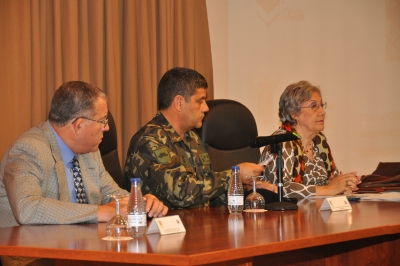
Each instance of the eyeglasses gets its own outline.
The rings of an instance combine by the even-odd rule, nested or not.
[[[323,102],[322,104],[317,104],[316,102],[312,102],[309,106],[301,107],[302,108],[310,108],[314,111],[320,110],[318,109],[321,107],[323,108],[321,109],[326,109],[327,107],[327,102]]]
[[[76,121],[76,120],[80,118],[96,122],[100,123],[104,125],[104,129],[107,126],[108,122],[108,117],[104,118],[106,119],[100,120],[95,120],[85,117],[77,117],[72,123],[73,125]]]

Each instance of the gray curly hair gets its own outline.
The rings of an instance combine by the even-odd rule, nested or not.
[[[311,84],[307,81],[299,81],[298,83],[294,83],[289,85],[282,94],[280,98],[279,105],[279,117],[282,123],[286,124],[295,125],[298,123],[292,116],[292,115],[300,113],[302,103],[311,99],[312,93],[317,92],[322,98],[321,92],[319,88]]]

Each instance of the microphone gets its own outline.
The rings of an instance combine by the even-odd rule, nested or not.
[[[295,140],[300,139],[300,136],[294,133],[285,133],[287,134],[282,134],[267,136],[259,136],[254,139],[250,139],[249,142],[249,146],[253,148],[257,148],[265,146],[271,144],[275,144],[283,142]]]

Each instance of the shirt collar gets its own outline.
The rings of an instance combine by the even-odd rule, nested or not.
[[[170,139],[174,142],[176,142],[183,141],[183,140],[180,136],[161,112],[158,112],[156,116],[158,123],[166,132],[168,132]],[[192,137],[189,132],[184,133],[186,138],[186,142],[190,142],[192,139]]]
[[[60,150],[64,165],[69,166],[72,159],[76,155],[65,143],[60,137],[54,129],[52,126],[52,129],[54,133]]]

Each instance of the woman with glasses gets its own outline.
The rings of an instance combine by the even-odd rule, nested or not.
[[[280,97],[279,108],[279,116],[282,123],[279,129],[272,134],[274,135],[278,134],[293,133],[299,137],[299,140],[289,141],[281,143],[283,164],[282,172],[283,196],[293,198],[302,198],[316,195],[325,196],[336,195],[345,192],[350,192],[358,190],[357,185],[361,182],[354,171],[343,175],[337,168],[325,136],[322,132],[324,128],[325,114],[327,103],[323,102],[320,89],[306,81],[300,81],[300,82],[289,85]],[[276,151],[271,152],[271,146],[269,145],[264,148],[259,162],[267,161],[273,159],[266,167],[264,175],[271,183],[278,184],[278,175],[276,161]]]

